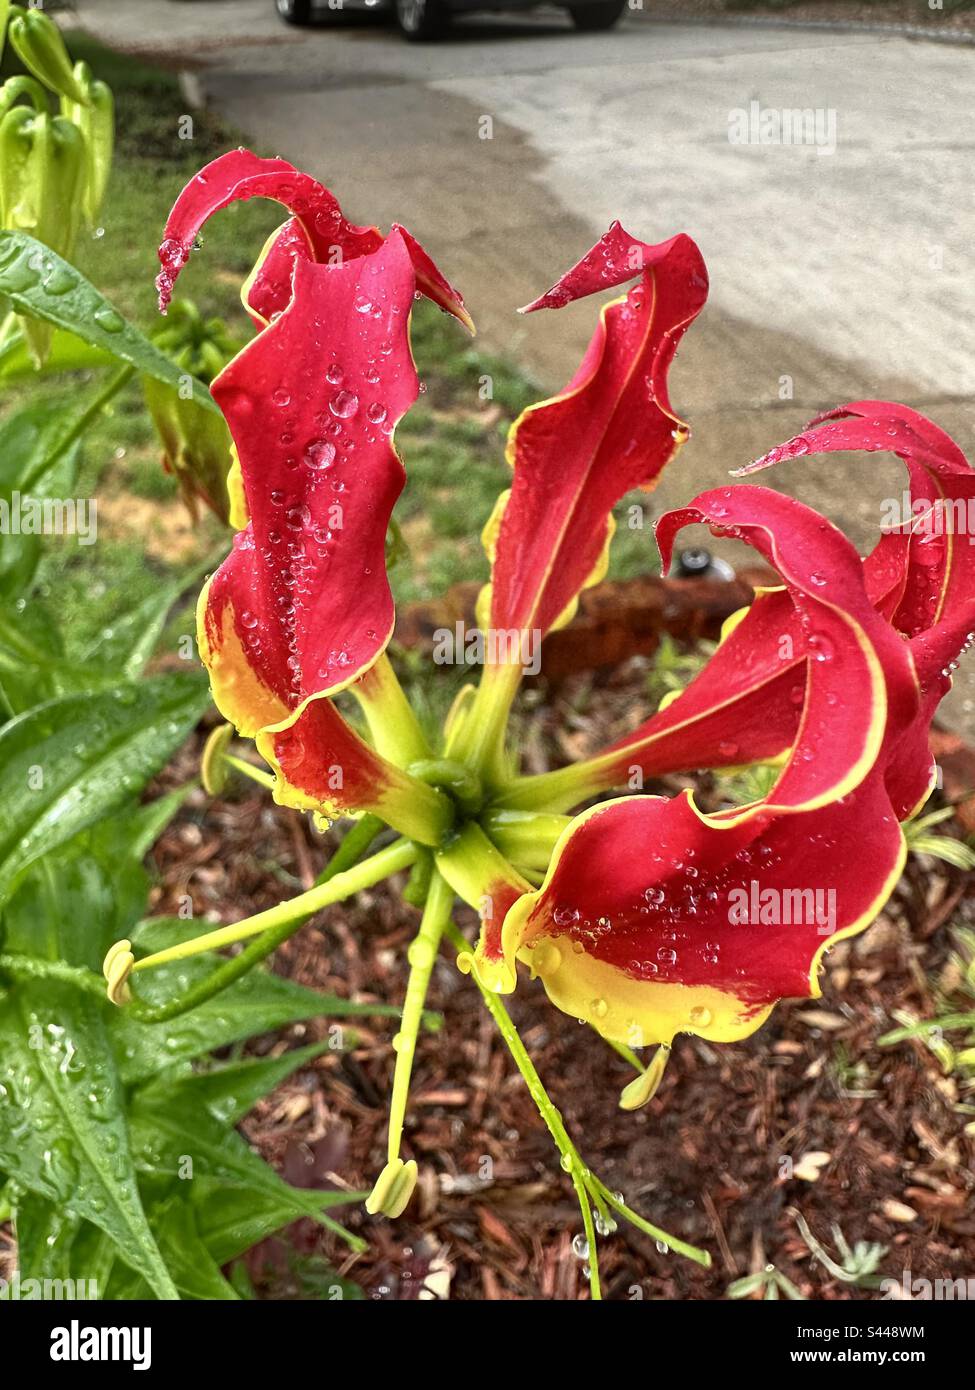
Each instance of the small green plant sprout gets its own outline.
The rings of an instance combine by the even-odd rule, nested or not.
[[[950,819],[954,814],[954,806],[946,806],[905,823],[903,828],[908,849],[911,853],[927,855],[941,860],[958,869],[966,872],[975,870],[975,849],[966,841],[956,839],[947,835],[938,835],[931,833],[935,827]]]
[[[858,1241],[851,1247],[837,1224],[832,1224],[831,1229],[840,1260],[833,1259],[812,1233],[801,1213],[796,1208],[790,1208],[789,1212],[794,1218],[801,1235],[813,1256],[837,1279],[844,1283],[867,1289],[878,1289],[884,1280],[876,1272],[888,1250],[887,1246],[874,1242]]]
[[[762,1301],[778,1301],[783,1294],[791,1301],[807,1301],[805,1295],[783,1274],[770,1262],[759,1272],[745,1276],[731,1283],[726,1290],[727,1296],[733,1300],[745,1299],[762,1290]]]
[[[959,1097],[954,1109],[962,1115],[975,1116],[975,931],[957,926],[953,931],[955,946],[936,987],[936,1013],[932,1019],[918,1019],[907,1010],[894,1010],[892,1016],[901,1026],[879,1038],[879,1046],[886,1047],[913,1040],[922,1043],[937,1059],[945,1076],[955,1080]],[[975,1119],[965,1125],[966,1134],[975,1135]],[[949,1040],[948,1033],[958,1033],[958,1038]]]

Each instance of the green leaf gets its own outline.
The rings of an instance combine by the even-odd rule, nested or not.
[[[147,1206],[149,1222],[181,1298],[193,1300],[238,1301],[239,1295],[224,1277],[218,1264],[199,1235],[194,1207],[177,1194]],[[113,1300],[133,1301],[151,1296],[151,1290],[139,1275],[126,1269],[118,1269],[107,1290],[107,1296]]]
[[[60,632],[47,606],[37,599],[21,600],[16,607],[6,612],[0,611],[0,694],[11,718],[65,695],[112,688],[119,685],[120,670],[97,666],[91,662],[74,662],[65,657]]]
[[[17,311],[69,331],[87,343],[136,368],[140,372],[178,390],[189,376],[138,329],[126,321],[104,296],[68,262],[44,244],[20,231],[0,231],[0,293]],[[192,378],[193,400],[211,412],[220,413],[209,391],[197,378]]]
[[[178,1297],[142,1210],[122,1104],[122,1091],[104,1027],[104,1006],[68,985],[48,981],[23,983],[0,1004],[0,1168],[15,1178],[19,1185],[61,1206],[69,1214],[92,1222],[112,1238],[125,1261],[141,1272],[160,1298]]]
[[[139,865],[123,860],[113,866],[104,865],[88,851],[84,836],[81,843],[64,848],[58,856],[45,856],[26,870],[4,909],[5,951],[13,955],[34,956],[46,961],[60,961],[100,973],[102,960],[112,942],[124,936],[133,919],[124,912],[123,878],[129,878],[129,904],[134,900],[136,916],[144,901],[149,879]]]
[[[117,1247],[104,1231],[85,1221],[74,1240],[71,1250],[71,1274],[77,1283],[83,1280],[89,1292],[94,1288],[99,1299],[104,1298],[109,1285],[113,1269],[119,1261]]]
[[[116,672],[130,679],[138,677],[153,654],[165,625],[169,612],[186,585],[186,581],[180,579],[160,584],[152,593],[101,632],[96,640],[84,653],[84,661],[103,668],[114,668]]]
[[[100,822],[92,832],[95,837],[105,840],[107,851],[117,853],[120,845],[137,860],[141,861],[198,785],[194,780],[150,802],[136,806],[106,822]]]
[[[8,335],[0,348],[0,380],[9,381],[30,380],[63,372],[95,369],[113,365],[116,360],[112,354],[81,341],[75,334],[62,330],[55,331],[47,357],[40,369],[34,362],[22,330]]]
[[[142,861],[147,851],[193,787],[180,789],[145,805],[129,805],[119,814],[106,818],[62,846],[56,856],[43,856],[24,872],[4,910],[5,950],[15,955],[26,955],[88,969],[100,975],[102,961],[110,944],[128,935],[143,914],[150,880]]]
[[[15,1215],[15,1229],[17,1240],[17,1267],[22,1283],[28,1279],[45,1280],[63,1280],[71,1277],[70,1257],[72,1245],[82,1224],[80,1218],[69,1214],[49,1200],[28,1191],[17,1197]]]
[[[294,1222],[296,1218],[289,1198],[244,1186],[232,1186],[203,1176],[193,1179],[190,1196],[197,1210],[197,1228],[210,1253],[220,1266],[225,1265],[271,1235]],[[360,1200],[359,1194],[307,1190],[305,1197],[316,1201],[321,1211]]]
[[[163,1056],[173,1063],[189,1060],[241,1040],[314,1017],[399,1016],[399,1010],[392,1006],[358,1003],[310,990],[261,968],[255,968],[221,993],[188,1012],[163,1023],[143,1024],[121,1009],[110,1017],[109,1025],[118,1047],[125,1082],[138,1082],[158,1074]],[[189,987],[212,972],[223,958],[209,952],[192,958],[156,968],[136,977],[139,997],[154,1005],[186,993]],[[199,934],[200,924],[173,918],[151,918],[135,927],[130,937],[138,953],[149,953]]]
[[[25,592],[33,579],[41,553],[41,537],[33,534],[10,534],[14,494],[19,493],[38,499],[69,497],[74,487],[77,472],[78,440],[61,450],[57,448],[67,432],[64,417],[43,402],[18,410],[0,422],[0,514],[6,513],[7,520],[0,545],[0,598],[11,600]]]
[[[288,1186],[249,1146],[235,1130],[226,1128],[203,1104],[183,1096],[161,1102],[142,1091],[133,1095],[129,1113],[132,1150],[136,1166],[144,1172],[168,1178],[183,1177],[194,1182],[199,1175],[246,1188],[291,1207],[291,1220],[307,1216],[343,1236],[351,1245],[362,1246],[358,1239],[351,1236],[322,1211],[321,1194]],[[347,1203],[359,1199],[345,1193],[335,1194],[338,1201]]]
[[[247,1058],[217,1066],[210,1070],[172,1078],[164,1077],[151,1082],[142,1093],[154,1104],[177,1103],[184,1099],[205,1105],[216,1118],[227,1125],[235,1125],[246,1116],[256,1103],[290,1075],[329,1049],[329,1042],[320,1042],[270,1058]]]
[[[4,807],[4,822],[0,829],[0,901],[9,894],[19,875],[30,864],[121,804],[144,786],[189,733],[207,703],[207,692],[198,678],[181,676],[166,676],[104,692],[69,696],[50,702],[11,721],[0,732],[0,802]]]

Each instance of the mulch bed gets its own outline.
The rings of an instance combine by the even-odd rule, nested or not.
[[[619,1091],[632,1073],[595,1035],[549,1005],[540,986],[524,979],[511,1003],[512,1014],[578,1146],[595,1171],[651,1221],[713,1253],[713,1269],[703,1271],[625,1225],[599,1242],[605,1297],[720,1299],[733,1279],[772,1263],[811,1298],[844,1299],[877,1296],[836,1279],[810,1255],[792,1211],[798,1208],[819,1240],[835,1255],[832,1222],[846,1238],[886,1244],[880,1274],[938,1279],[967,1277],[975,1267],[972,1152],[954,1083],[920,1043],[877,1048],[898,1007],[927,1017],[950,950],[949,923],[975,919],[973,883],[938,861],[914,859],[885,913],[865,934],[832,950],[821,1000],[783,1003],[758,1035],[733,1047],[680,1038],[658,1095],[646,1109],[627,1115],[616,1108]],[[414,1299],[424,1283],[455,1299],[588,1298],[588,1284],[570,1243],[581,1226],[573,1194],[548,1135],[469,981],[445,957],[435,971],[429,1006],[443,1012],[444,1030],[420,1039],[404,1151],[421,1165],[419,1192],[399,1222],[373,1219],[351,1206],[345,1220],[370,1241],[368,1254],[350,1258],[342,1245],[306,1222],[251,1252],[248,1265],[263,1297],[309,1296],[297,1270],[321,1257],[375,1298]],[[192,894],[197,912],[225,921],[251,914],[310,884],[331,846],[302,816],[274,807],[265,794],[238,783],[222,801],[193,796],[154,852],[160,876],[152,911],[171,912],[182,892]],[[351,1050],[326,1053],[260,1104],[244,1126],[249,1140],[294,1183],[368,1189],[385,1161],[386,1102],[393,1074],[392,1021],[361,1028]],[[406,986],[406,953],[419,913],[378,889],[321,914],[276,954],[274,968],[304,984],[360,1000],[401,1001]],[[593,749],[645,713],[646,659],[637,657],[609,677],[576,676],[533,694],[522,734],[535,766],[558,763]],[[265,1055],[327,1036],[327,1019],[259,1039],[250,1050]],[[195,738],[159,781],[164,788],[194,773],[201,739]],[[457,916],[472,936],[473,912]]]

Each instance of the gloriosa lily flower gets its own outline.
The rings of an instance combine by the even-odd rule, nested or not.
[[[360,816],[355,851],[328,882],[281,908],[140,962],[114,956],[113,989],[129,969],[262,932],[270,946],[319,907],[411,864],[413,897],[425,902],[397,1051],[388,1160],[369,1207],[396,1215],[410,1198],[416,1169],[398,1154],[411,1060],[430,970],[444,932],[454,940],[530,1085],[578,1189],[587,1233],[614,1210],[655,1233],[582,1166],[498,998],[517,987],[519,961],[540,978],[551,1000],[623,1051],[656,1043],[663,1049],[622,1093],[626,1108],[650,1099],[673,1038],[684,1031],[721,1043],[748,1037],[784,996],[816,996],[823,953],[875,918],[899,879],[905,853],[901,823],[917,811],[933,785],[928,726],[975,624],[975,556],[959,535],[957,507],[975,496],[975,476],[955,444],[933,424],[902,405],[859,401],[822,417],[751,468],[838,449],[891,450],[907,463],[913,508],[864,561],[838,529],[809,507],[759,485],[711,489],[658,521],[657,538],[665,569],[682,526],[702,522],[755,548],[781,579],[729,622],[717,651],[697,677],[632,733],[584,763],[525,778],[504,733],[521,675],[519,635],[539,637],[571,619],[581,590],[604,574],[616,502],[633,487],[651,487],[690,433],[668,404],[667,372],[679,339],[705,303],[708,278],[697,246],[685,235],[649,246],[616,225],[528,311],[552,309],[609,287],[630,287],[604,309],[581,367],[562,392],[525,412],[509,433],[512,480],[484,533],[492,574],[479,608],[481,624],[514,640],[488,643],[483,679],[456,701],[439,747],[428,745],[384,654],[394,625],[383,540],[405,475],[391,433],[418,393],[407,327],[414,297],[422,293],[469,326],[462,301],[408,232],[352,226],[328,191],[284,162],[237,151],[207,165],[176,202],[160,253],[162,306],[204,220],[236,199],[263,196],[283,203],[291,217],[269,241],[242,294],[258,333],[211,385],[236,444],[234,549],[201,594],[198,636],[218,707],[241,735],[253,738],[271,770],[275,800],[328,817]],[[771,791],[751,804],[704,812],[693,796],[611,795],[641,776],[765,763],[778,769]],[[479,910],[481,937],[472,950],[449,922],[455,894]],[[356,865],[379,826],[378,817],[402,836],[395,844]],[[342,691],[358,698],[369,734],[359,734],[334,702]],[[667,1237],[692,1259],[707,1257]]]

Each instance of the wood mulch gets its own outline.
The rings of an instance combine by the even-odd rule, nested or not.
[[[948,968],[951,923],[974,923],[975,895],[971,879],[935,860],[914,858],[886,912],[864,935],[831,951],[821,1000],[784,1003],[756,1036],[734,1047],[681,1038],[655,1101],[634,1114],[616,1108],[628,1068],[595,1035],[549,1005],[540,986],[524,979],[511,1003],[512,1014],[582,1154],[603,1179],[655,1224],[712,1252],[713,1268],[703,1272],[626,1225],[599,1243],[605,1296],[612,1298],[722,1298],[731,1280],[774,1263],[808,1297],[843,1300],[877,1295],[837,1280],[813,1258],[798,1229],[795,1209],[834,1256],[833,1223],[849,1242],[878,1242],[888,1247],[878,1272],[893,1277],[961,1278],[975,1271],[972,1150],[955,1083],[921,1043],[878,1048],[897,1008],[928,1017],[934,1008],[932,990]],[[445,958],[435,970],[429,1005],[443,1014],[443,1030],[420,1037],[404,1149],[421,1167],[418,1195],[399,1222],[373,1219],[350,1207],[346,1223],[369,1240],[369,1253],[352,1259],[337,1241],[305,1223],[252,1252],[248,1265],[264,1297],[309,1296],[301,1271],[324,1259],[376,1298],[413,1299],[424,1285],[454,1299],[571,1299],[588,1297],[588,1285],[571,1243],[581,1224],[571,1188],[544,1127],[469,981]],[[194,795],[155,850],[160,879],[151,911],[170,912],[183,892],[192,894],[197,912],[224,921],[246,916],[310,884],[331,846],[302,816],[274,807],[264,793],[238,782],[221,801]],[[392,1021],[355,1021],[354,1045],[324,1054],[260,1104],[244,1126],[248,1139],[294,1183],[368,1189],[384,1162],[386,1106],[393,1070]],[[359,1000],[398,1002],[406,989],[406,951],[419,915],[387,891],[374,890],[320,915],[276,954],[274,968],[306,985]],[[554,690],[537,689],[522,737],[537,765],[583,754],[634,722],[645,698],[646,659],[636,657],[611,678],[571,677]],[[250,1050],[265,1055],[327,1036],[328,1021],[320,1019],[255,1041]],[[201,741],[197,735],[160,780],[173,786],[194,772]],[[473,913],[462,912],[457,920],[473,935]]]

